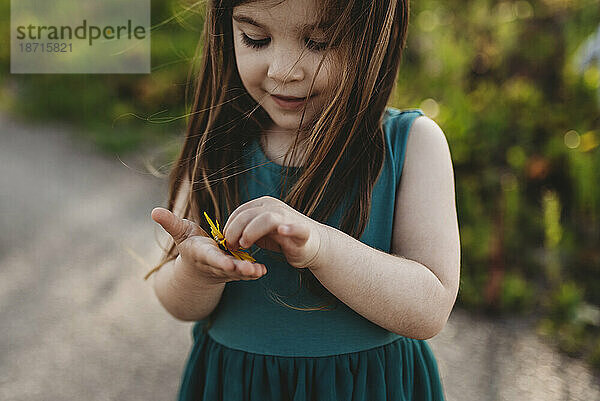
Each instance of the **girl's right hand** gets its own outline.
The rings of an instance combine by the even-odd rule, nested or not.
[[[197,224],[187,219],[182,219],[167,209],[158,207],[152,210],[151,216],[153,220],[162,226],[173,239],[186,269],[212,284],[218,284],[240,280],[253,280],[262,277],[266,272],[266,267],[262,264],[240,260],[223,252],[212,238]]]

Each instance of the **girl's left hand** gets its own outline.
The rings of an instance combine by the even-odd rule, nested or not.
[[[324,228],[322,224],[308,217],[294,209],[279,199],[269,196],[265,196],[243,203],[231,213],[223,229],[223,233],[227,242],[227,246],[234,250],[238,250],[240,246],[249,249],[254,242],[259,247],[284,254],[289,264],[297,268],[314,268],[313,264],[317,258],[324,234]]]

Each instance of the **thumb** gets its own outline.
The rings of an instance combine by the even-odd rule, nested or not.
[[[208,236],[202,228],[193,222],[187,219],[182,219],[167,209],[159,207],[152,209],[151,215],[152,219],[159,224],[170,234],[177,245],[179,244],[191,236],[197,235]]]

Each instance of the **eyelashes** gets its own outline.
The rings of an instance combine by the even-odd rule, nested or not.
[[[260,40],[254,40],[250,38],[245,34],[241,32],[241,38],[243,43],[250,48],[259,49],[265,46],[269,43],[270,39],[269,38]]]
[[[252,39],[245,34],[241,32],[241,39],[244,44],[248,47],[256,49],[260,49],[268,45],[270,41],[270,38],[263,39],[257,40]],[[312,51],[319,52],[325,50],[327,46],[327,42],[316,42],[306,38],[305,42],[308,49]]]
[[[307,47],[311,50],[317,52],[324,51],[327,47],[328,43],[326,42],[316,42],[309,39],[307,39],[306,42]]]

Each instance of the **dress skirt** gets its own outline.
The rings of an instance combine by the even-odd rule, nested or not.
[[[291,357],[256,354],[229,348],[213,340],[207,332],[203,324],[195,323],[193,330],[194,344],[190,353],[181,381],[178,397],[179,401],[383,401],[443,401],[444,393],[435,358],[426,341],[402,337],[389,344],[363,351],[320,357]]]

